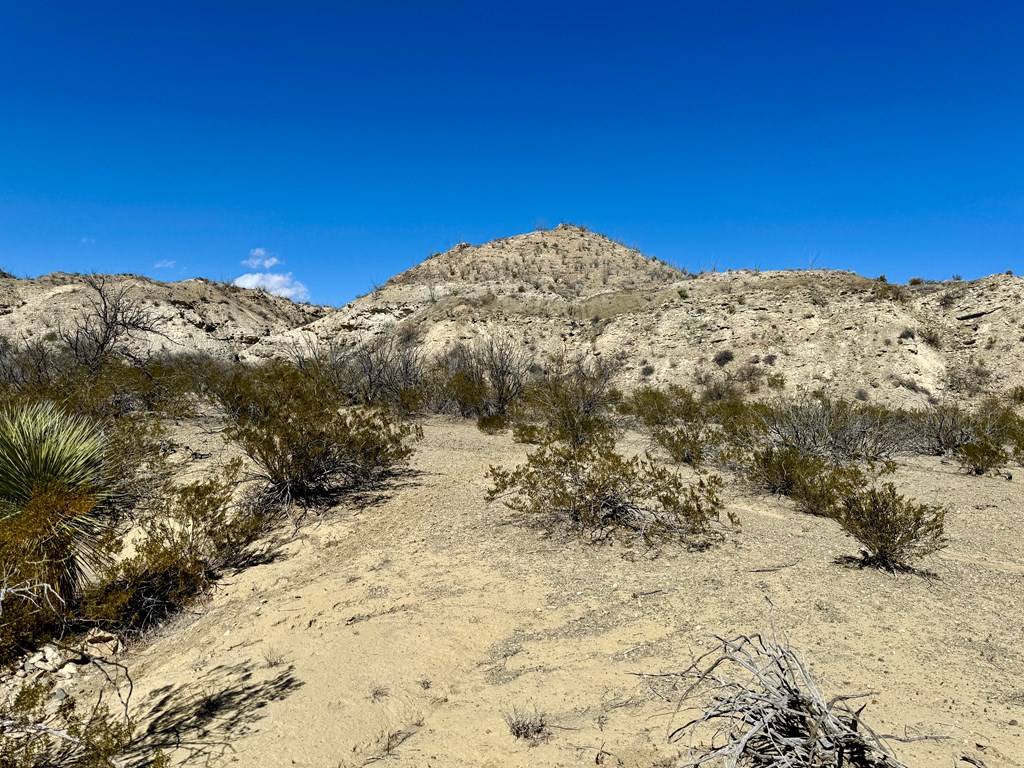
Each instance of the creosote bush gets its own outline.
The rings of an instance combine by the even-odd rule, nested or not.
[[[846,531],[865,547],[864,563],[892,571],[910,569],[914,561],[945,548],[944,529],[945,508],[916,503],[898,494],[894,484],[886,483],[878,487],[869,487],[849,495],[837,509],[836,518]]]
[[[597,437],[615,435],[619,428],[613,417],[613,408],[621,401],[621,393],[612,386],[613,367],[603,362],[588,364],[580,360],[559,360],[535,382],[525,389],[522,400],[514,415],[513,436],[521,442],[540,443],[560,441],[575,445],[582,445]]]
[[[133,729],[133,723],[122,715],[114,712],[101,700],[93,707],[81,708],[74,696],[66,696],[56,707],[50,706],[55,685],[53,681],[40,681],[24,685],[9,702],[0,702],[0,766],[7,768],[113,768],[122,764],[116,759],[130,745]]]
[[[703,545],[710,541],[723,504],[718,496],[724,482],[716,475],[700,476],[695,484],[687,484],[678,474],[657,464],[650,456],[625,458],[615,452],[613,439],[605,434],[582,443],[550,441],[530,453],[525,464],[511,470],[491,466],[488,476],[495,482],[487,495],[488,500],[500,499],[525,519],[547,528],[563,525],[593,540],[602,540],[614,535],[623,535],[652,543],[674,540]]]
[[[406,461],[413,452],[409,442],[421,433],[418,428],[404,423],[387,411],[346,407],[342,395],[316,371],[303,370],[278,359],[258,368],[239,368],[231,372],[217,388],[216,397],[232,421],[226,434],[241,447],[256,465],[270,495],[281,501],[316,501],[340,492],[367,488]]]

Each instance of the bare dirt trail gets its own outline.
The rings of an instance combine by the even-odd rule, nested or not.
[[[488,464],[514,465],[527,450],[506,436],[486,436],[464,421],[430,419],[408,475],[398,478],[383,500],[359,510],[340,506],[304,530],[277,561],[249,569],[226,581],[197,615],[183,618],[150,645],[126,657],[135,679],[137,712],[150,713],[148,744],[163,744],[175,761],[190,765],[303,766],[364,765],[382,758],[399,766],[468,766],[670,765],[685,745],[667,743],[667,734],[684,720],[672,687],[630,674],[679,670],[711,643],[707,635],[769,631],[772,614],[810,664],[826,692],[876,691],[864,716],[879,731],[901,735],[942,734],[950,738],[895,746],[910,766],[950,766],[966,753],[994,768],[1024,765],[1024,658],[1021,629],[1024,612],[1024,497],[1016,481],[967,477],[932,459],[914,459],[899,469],[898,484],[908,495],[952,503],[949,549],[926,563],[939,577],[897,576],[834,564],[836,557],[856,554],[857,546],[831,521],[798,514],[784,501],[750,494],[731,482],[726,494],[743,527],[707,553],[591,545],[513,524],[503,506],[484,502]],[[537,743],[513,739],[504,719],[511,711],[545,713],[551,735]]]

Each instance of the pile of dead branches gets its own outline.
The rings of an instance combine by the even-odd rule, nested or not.
[[[700,714],[671,733],[670,741],[690,740],[692,753],[697,755],[686,766],[698,766],[716,761],[727,768],[906,768],[895,757],[884,740],[860,719],[865,704],[855,710],[850,703],[871,694],[839,695],[826,699],[803,663],[788,645],[758,634],[728,639],[715,636],[720,644],[700,657],[686,670],[672,675],[692,682],[682,700],[710,695],[710,701]],[[701,740],[706,746],[694,747]]]

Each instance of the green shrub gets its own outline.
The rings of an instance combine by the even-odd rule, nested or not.
[[[979,435],[974,439],[958,445],[956,452],[956,458],[964,469],[973,475],[981,475],[1005,465],[1009,458],[1009,453],[1004,446],[989,436]]]
[[[746,475],[748,479],[769,493],[790,496],[804,477],[810,477],[828,470],[831,465],[824,458],[807,453],[794,447],[769,445],[752,451],[747,461]]]
[[[813,461],[796,472],[790,495],[797,510],[803,513],[827,517],[836,517],[843,503],[868,484],[868,473],[857,465],[822,465],[817,461]],[[887,467],[877,473],[883,473],[895,467]]]
[[[721,478],[713,475],[701,476],[695,484],[687,485],[677,474],[657,465],[650,456],[627,459],[614,452],[612,437],[601,436],[581,444],[549,443],[530,453],[525,464],[509,471],[492,466],[488,475],[495,482],[487,495],[488,501],[501,498],[507,506],[528,520],[548,527],[564,525],[596,541],[617,534],[638,537],[649,543],[672,540],[701,544],[708,542],[723,505],[718,495],[723,485]]]
[[[559,361],[537,381],[526,389],[520,407],[516,409],[513,435],[518,441],[552,442],[559,441],[581,446],[598,436],[612,436],[619,430],[611,410],[621,401],[621,394],[611,385],[613,371],[610,365],[602,363],[588,365],[579,360],[573,361]]]
[[[893,483],[886,483],[879,487],[870,487],[847,497],[837,511],[836,518],[845,530],[865,547],[863,563],[893,571],[911,569],[913,561],[945,548],[944,521],[946,512],[944,508],[915,503],[898,494]]]
[[[682,419],[690,418],[700,411],[700,405],[693,393],[682,387],[672,384],[665,388],[646,386],[639,387],[622,399],[618,406],[619,412],[634,419],[648,430],[673,425]]]
[[[316,500],[344,491],[368,487],[406,461],[413,452],[408,442],[420,433],[418,428],[403,423],[386,411],[344,408],[340,393],[314,372],[302,371],[283,361],[274,361],[265,366],[236,370],[220,387],[218,399],[233,421],[226,432],[255,463],[271,494],[281,500]]]
[[[55,685],[52,681],[40,681],[24,685],[11,700],[0,701],[0,766],[7,768],[111,768],[122,764],[116,759],[131,743],[133,724],[126,718],[113,714],[102,699],[89,708],[80,708],[74,696],[67,696],[55,707],[50,705]]]
[[[508,421],[506,417],[501,415],[481,415],[476,421],[478,429],[483,432],[491,435],[498,434],[504,431],[508,428]]]
[[[140,511],[137,526],[140,536],[134,555],[109,567],[95,584],[89,586],[83,596],[81,612],[85,623],[99,625],[111,631],[143,631],[183,608],[203,594],[224,568],[245,565],[249,546],[279,518],[279,508],[254,494],[235,504],[234,497],[241,471],[241,461],[237,460],[227,466],[220,475],[180,486],[168,484],[157,498]]]

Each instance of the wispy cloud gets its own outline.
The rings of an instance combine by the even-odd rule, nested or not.
[[[85,236],[80,238],[80,243],[89,245],[96,243],[95,238]]]
[[[252,289],[261,288],[274,295],[297,301],[305,301],[309,299],[310,295],[308,290],[304,284],[294,279],[292,273],[252,273],[239,276],[232,282],[237,286]]]
[[[157,269],[170,269],[176,267],[176,261],[172,260],[161,260],[152,265]]]
[[[243,265],[253,269],[268,269],[283,262],[274,255],[270,253],[263,248],[253,248],[249,254],[249,258],[241,262]]]

